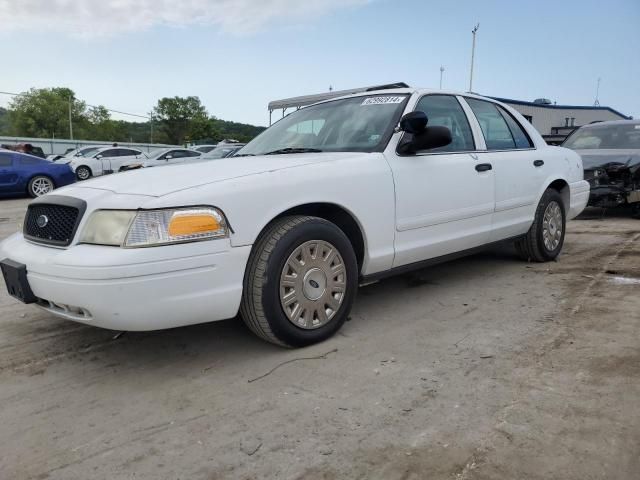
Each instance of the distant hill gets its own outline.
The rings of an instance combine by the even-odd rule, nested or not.
[[[96,138],[83,138],[83,140],[114,141],[145,143],[150,143],[150,126],[148,122],[131,122],[119,120],[110,120],[111,126],[107,132],[98,133],[90,136]],[[247,142],[263,131],[266,127],[258,126],[219,119],[212,117],[209,121],[212,125],[213,136],[206,138],[195,139],[196,143],[202,144],[207,143],[215,143],[224,139],[235,139],[241,142]],[[0,106],[0,136],[13,136],[10,126],[9,110]],[[159,130],[159,125],[154,125],[154,142],[166,143],[166,140],[162,138],[162,134]]]

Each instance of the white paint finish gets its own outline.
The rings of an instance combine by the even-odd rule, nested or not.
[[[395,245],[396,254],[394,267],[453,252],[457,250],[470,248],[487,243],[494,206],[494,171],[476,172],[475,166],[478,162],[473,155],[466,153],[444,154],[427,154],[412,156],[399,156],[393,152],[386,152],[394,176],[396,201],[396,225],[397,231]],[[460,242],[450,243],[452,238],[458,238]]]
[[[77,245],[77,237],[69,248],[55,248],[29,243],[19,234],[0,244],[0,257],[8,257],[27,265],[35,294],[55,302],[84,307],[92,313],[92,324],[123,330],[157,329],[226,318],[237,313],[242,291],[242,279],[251,247],[267,224],[288,209],[308,204],[327,203],[341,207],[355,219],[365,239],[365,256],[361,273],[365,275],[482,245],[487,242],[525,233],[531,224],[537,203],[550,182],[559,179],[571,184],[565,192],[571,217],[583,210],[589,192],[587,183],[583,181],[581,159],[575,152],[547,146],[533,127],[523,123],[537,148],[528,151],[486,152],[477,120],[469,118],[478,151],[465,153],[444,153],[399,157],[395,152],[401,133],[394,133],[384,153],[313,153],[235,158],[134,171],[85,182],[57,190],[55,194],[81,198],[87,202],[87,210],[77,232],[81,232],[91,212],[97,209],[147,209],[193,205],[212,205],[223,210],[233,230],[229,239],[138,249]],[[392,90],[388,94],[413,93],[405,110],[411,112],[418,98],[430,91]],[[477,163],[493,163],[492,171],[476,172]],[[535,159],[545,160],[544,168],[536,172],[530,164]],[[462,104],[468,116],[472,112]]]
[[[141,151],[127,147],[119,147],[110,147],[102,148],[87,157],[75,157],[70,161],[69,165],[75,172],[79,167],[84,166],[88,167],[91,171],[93,177],[103,176],[107,171],[116,172],[125,164],[135,160],[148,158],[145,154]],[[110,156],[111,150],[124,149],[138,152],[134,155],[122,156]]]

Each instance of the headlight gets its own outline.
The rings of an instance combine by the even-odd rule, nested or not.
[[[100,210],[94,212],[89,219],[80,238],[80,243],[86,243],[127,247],[144,247],[228,237],[228,228],[224,215],[219,210],[212,207],[188,207],[173,209],[130,211]]]

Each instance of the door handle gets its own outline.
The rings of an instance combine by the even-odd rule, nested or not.
[[[540,167],[544,165],[544,161],[542,160],[535,160],[533,163],[534,166],[536,167]]]
[[[488,163],[484,163],[480,164],[477,164],[475,167],[476,171],[481,172],[492,170],[492,165]]]

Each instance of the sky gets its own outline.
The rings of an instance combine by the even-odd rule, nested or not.
[[[478,24],[473,90],[481,94],[529,101],[542,96],[560,104],[593,105],[597,79],[601,78],[599,103],[640,118],[640,0],[519,1],[343,0],[302,1],[291,0],[0,0],[0,51],[4,66],[0,81],[0,92],[22,92],[34,87],[69,87],[86,103],[138,114],[147,114],[162,96],[199,96],[211,116],[260,126],[268,124],[267,102],[276,99],[342,89],[402,81],[416,87],[439,87],[440,67],[444,66],[443,89],[468,91],[473,25]],[[0,94],[0,105],[6,106],[10,98]]]

